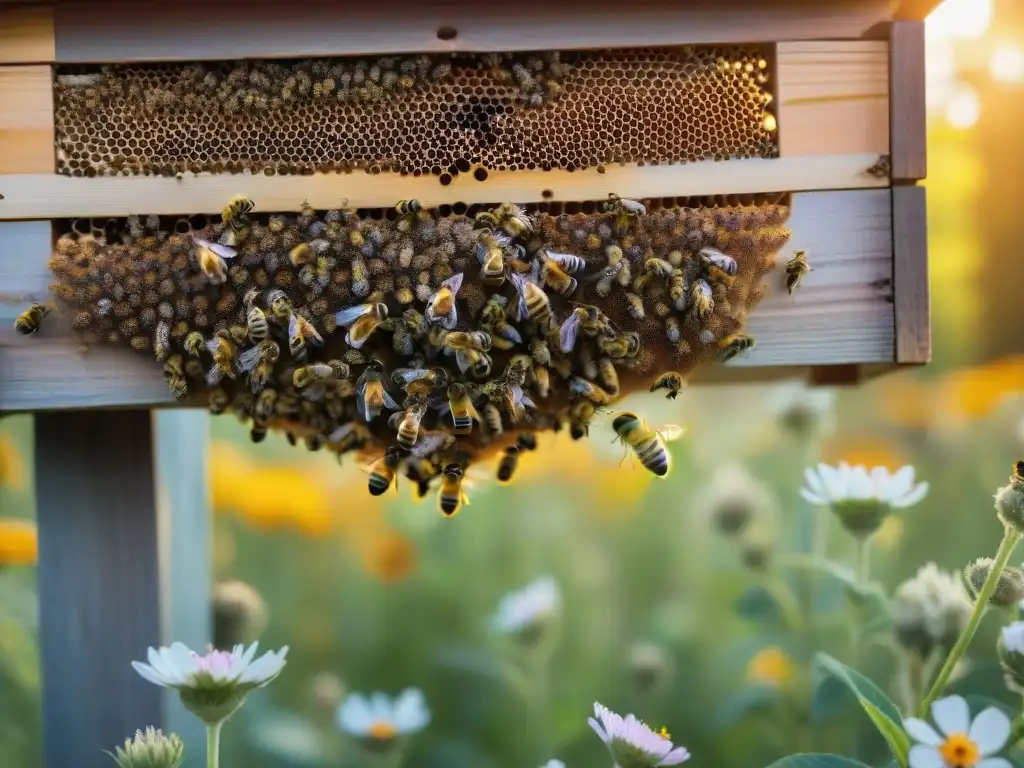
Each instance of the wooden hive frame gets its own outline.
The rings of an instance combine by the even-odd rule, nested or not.
[[[935,2],[904,2],[894,13],[889,0],[692,0],[684,4],[646,0],[636,3],[537,0],[483,8],[469,0],[450,0],[437,8],[393,0],[340,12],[336,3],[307,2],[299,15],[285,3],[251,0],[243,12],[211,3],[171,2],[141,8],[114,0],[0,5],[0,272],[0,411],[38,411],[36,455],[41,557],[46,765],[81,767],[139,726],[165,723],[160,697],[135,678],[125,661],[184,625],[166,612],[181,575],[157,566],[171,561],[157,543],[157,498],[165,508],[180,491],[152,478],[156,454],[192,444],[206,423],[161,414],[158,431],[147,409],[173,402],[157,365],[123,350],[96,348],[82,356],[69,332],[54,323],[29,342],[13,333],[12,320],[27,302],[47,297],[54,220],[75,217],[216,212],[229,196],[243,190],[265,211],[294,211],[303,199],[324,209],[345,198],[358,207],[392,206],[399,198],[418,198],[427,206],[453,203],[601,199],[611,192],[633,197],[734,195],[773,192],[792,192],[791,248],[809,251],[815,269],[793,297],[776,289],[751,316],[749,326],[759,345],[749,354],[701,375],[705,381],[751,381],[803,375],[820,384],[841,384],[930,359],[924,189],[915,183],[926,176],[923,17]],[[357,173],[304,176],[238,176],[72,178],[55,173],[52,67],[58,64],[325,56],[419,52],[532,50],[732,43],[771,45],[779,146],[778,158],[576,171],[493,172],[485,184]],[[61,660],[106,647],[88,674]],[[205,637],[208,620],[193,609],[188,625],[194,639]],[[174,527],[206,504],[200,494],[174,515]],[[117,702],[95,701],[96,680],[118,691]],[[95,452],[96,442],[116,430],[118,450]],[[888,178],[866,172],[884,155],[890,159]],[[84,652],[77,642],[92,631],[101,634]],[[64,409],[131,408],[116,414]]]

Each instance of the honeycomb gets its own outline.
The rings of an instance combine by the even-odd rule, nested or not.
[[[300,62],[248,61],[197,64],[109,65],[100,69],[58,68],[54,84],[58,172],[72,176],[244,172],[296,174],[361,170],[437,175],[444,184],[461,172],[483,180],[489,171],[593,168],[612,163],[666,164],[700,160],[776,156],[776,120],[767,109],[771,100],[767,55],[758,48],[688,47],[597,51],[305,60]]]
[[[214,413],[234,412],[258,441],[274,428],[311,448],[379,457],[407,432],[400,468],[425,492],[448,464],[466,466],[533,433],[567,427],[576,440],[587,435],[592,417],[632,390],[648,389],[657,376],[672,369],[686,378],[695,368],[751,346],[742,331],[748,312],[764,296],[763,278],[788,238],[788,200],[648,200],[645,207],[612,197],[609,201],[517,207],[424,210],[414,200],[389,211],[337,210],[254,216],[227,209],[228,221],[211,216],[172,220],[155,216],[72,222],[57,241],[51,263],[53,296],[86,343],[124,344],[162,363],[172,391],[184,401],[207,404]],[[460,432],[445,404],[458,395],[449,385],[460,384],[480,418]],[[381,391],[384,404],[378,416],[362,404]],[[344,312],[359,305],[375,311]]]

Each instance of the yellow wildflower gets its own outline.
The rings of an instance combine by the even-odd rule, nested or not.
[[[235,507],[245,521],[255,527],[267,530],[277,530],[291,526],[303,533],[312,536],[321,536],[330,531],[333,525],[327,491],[307,473],[295,467],[287,466],[261,467],[249,475],[239,491]]]
[[[370,547],[364,559],[364,566],[368,572],[384,583],[391,584],[397,583],[405,579],[415,570],[417,563],[417,551],[413,541],[397,532],[389,531],[377,539]]]
[[[35,524],[28,520],[9,518],[0,518],[0,566],[7,565],[32,565],[37,562],[38,552],[37,530]]]
[[[909,373],[884,377],[870,387],[879,405],[880,415],[887,421],[895,425],[915,429],[923,429],[932,426],[935,420],[936,412],[934,392],[926,385]]]
[[[638,502],[647,490],[654,478],[653,474],[637,464],[631,467],[626,461],[621,468],[612,462],[599,462],[593,469],[589,488],[592,495],[590,507],[599,519],[616,519],[630,516],[638,512],[640,508]]]
[[[254,468],[252,462],[243,452],[230,442],[220,440],[212,442],[209,449],[212,501],[215,512],[225,512],[238,511],[244,498],[249,477]]]
[[[759,651],[747,664],[746,673],[748,681],[755,684],[765,685],[783,688],[793,676],[793,664],[788,655],[780,647],[774,646]]]
[[[948,412],[965,419],[983,418],[991,413],[1007,395],[1021,392],[1024,387],[1024,355],[1004,357],[979,366],[953,371],[943,378],[940,389],[943,405]]]
[[[6,434],[0,434],[0,488],[7,487],[20,491],[25,490],[25,472],[22,458],[12,438]]]

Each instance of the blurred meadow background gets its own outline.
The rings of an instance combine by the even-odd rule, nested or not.
[[[824,510],[800,498],[804,468],[820,461],[914,468],[932,487],[924,501],[889,518],[872,542],[870,572],[890,592],[930,560],[947,571],[994,552],[1001,532],[992,512],[992,496],[1024,449],[1024,343],[1021,331],[1019,205],[1024,196],[1024,5],[1017,0],[948,0],[928,21],[929,174],[928,189],[934,364],[835,393],[783,386],[688,390],[675,402],[647,394],[626,403],[653,424],[682,423],[689,433],[673,446],[674,472],[664,483],[622,458],[608,423],[596,425],[588,442],[545,434],[537,452],[525,454],[511,487],[478,486],[460,517],[448,522],[435,513],[433,496],[414,504],[409,484],[376,500],[366,494],[366,476],[353,461],[339,467],[330,455],[291,448],[280,436],[252,446],[247,429],[229,417],[213,418],[210,439],[214,574],[222,607],[220,631],[235,631],[239,609],[267,647],[291,646],[287,667],[277,682],[257,694],[225,730],[224,765],[257,767],[344,766],[350,752],[338,731],[335,712],[346,692],[422,688],[432,719],[412,740],[404,765],[428,768],[533,768],[556,756],[570,767],[607,765],[606,752],[585,722],[594,700],[668,730],[695,755],[692,764],[757,768],[796,750],[846,752],[879,765],[885,750],[858,709],[808,701],[808,655],[820,649],[852,664],[851,628],[861,620],[838,583],[800,568],[802,554],[827,544],[830,556],[852,564],[854,544]],[[0,768],[41,766],[31,417],[0,419]],[[502,596],[546,575],[558,581],[561,609],[541,625],[542,642],[531,647],[488,628]],[[1020,697],[1005,690],[995,657],[997,622],[985,622],[954,690],[1020,707]],[[890,640],[859,648],[859,667],[885,689],[899,688],[894,666],[899,650]],[[792,603],[822,618],[811,628],[786,621]]]

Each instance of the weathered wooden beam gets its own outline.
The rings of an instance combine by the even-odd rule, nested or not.
[[[52,4],[22,4],[0,5],[0,64],[31,64],[53,62],[55,55],[55,42]]]
[[[892,23],[890,31],[892,97],[889,102],[891,117],[891,177],[894,182],[919,180],[927,177],[927,139],[925,89],[925,23],[921,21],[897,21]]]
[[[896,362],[903,364],[923,364],[931,361],[931,342],[926,203],[925,187],[900,185],[892,189],[894,244],[893,283],[895,302]]]
[[[35,417],[35,486],[39,535],[39,590],[43,699],[44,762],[47,768],[107,768],[111,759],[103,753],[146,725],[163,726],[164,712],[162,690],[143,680],[129,665],[132,659],[144,659],[145,649],[160,639],[160,603],[152,420],[148,410],[110,412],[42,413]]]
[[[54,120],[51,67],[44,65],[26,65],[22,66],[0,66],[0,104],[4,105],[0,112],[0,175],[15,175],[8,178],[7,188],[16,186],[21,174],[51,174],[55,171]],[[0,39],[0,50],[4,45]]]

